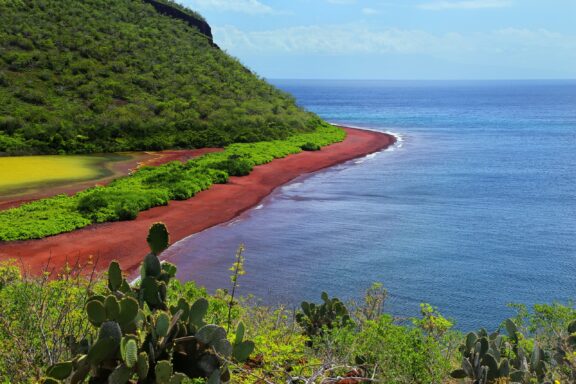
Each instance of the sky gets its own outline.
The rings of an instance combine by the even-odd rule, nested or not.
[[[262,77],[273,79],[387,79],[396,80],[419,79],[576,79],[576,0],[177,0],[182,4],[202,14],[212,27],[216,43]]]

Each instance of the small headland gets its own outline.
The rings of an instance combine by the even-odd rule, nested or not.
[[[77,263],[84,264],[91,260],[98,270],[106,268],[111,260],[118,260],[124,269],[130,271],[136,268],[147,251],[147,246],[140,241],[146,235],[150,225],[156,222],[164,222],[170,229],[172,243],[211,227],[231,220],[247,210],[257,205],[276,188],[302,175],[310,173],[385,149],[395,143],[396,138],[389,134],[359,129],[345,128],[347,136],[344,141],[325,147],[319,151],[306,151],[285,157],[257,167],[247,176],[239,177],[231,177],[227,184],[217,184],[188,200],[182,201],[171,201],[169,205],[157,207],[140,213],[136,220],[93,225],[82,229],[38,240],[18,241],[0,244],[0,259],[14,258],[19,260],[25,269],[33,273],[39,273],[47,267],[57,270],[67,263],[73,264]]]

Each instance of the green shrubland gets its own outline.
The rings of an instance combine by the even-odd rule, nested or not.
[[[291,96],[274,88],[217,47],[204,35],[184,21],[160,14],[151,5],[139,0],[92,0],[86,1],[64,0],[0,0],[0,153],[16,154],[37,153],[84,153],[177,148],[221,147],[236,142],[256,142],[286,138],[297,133],[313,131],[320,121],[318,117],[297,107]],[[201,19],[199,15],[171,1],[164,1],[196,18]]]
[[[211,153],[184,163],[174,162],[157,167],[143,167],[129,176],[117,179],[106,186],[94,187],[71,196],[61,195],[28,203],[16,208],[0,211],[0,241],[8,241],[40,238],[74,230],[95,223],[123,220],[130,220],[136,218],[139,212],[154,207],[168,204],[169,200],[185,200],[215,184],[227,182],[229,176],[243,176],[249,174],[254,167],[288,155],[300,152],[303,144],[311,142],[319,146],[324,146],[344,139],[346,133],[341,129],[323,123],[313,132],[294,135],[284,140],[250,143],[238,143],[230,145],[221,152]]]
[[[453,324],[430,305],[422,304],[420,318],[399,319],[385,313],[386,291],[379,283],[370,287],[361,301],[344,303],[323,293],[320,303],[303,302],[300,310],[295,311],[283,306],[269,307],[252,298],[237,298],[226,288],[210,294],[192,282],[181,282],[174,278],[176,267],[169,263],[160,263],[159,256],[169,243],[169,235],[164,225],[158,222],[152,226],[147,240],[152,251],[144,257],[139,280],[130,285],[117,262],[113,262],[104,276],[88,273],[92,264],[67,266],[58,274],[47,272],[35,278],[24,274],[13,261],[0,263],[0,369],[1,381],[13,383],[57,382],[124,383],[331,383],[345,384],[368,383],[461,383],[490,384],[573,383],[576,378],[576,309],[571,305],[536,305],[530,312],[525,306],[515,305],[518,315],[490,331],[483,329],[465,334],[453,329]],[[232,293],[243,270],[242,250],[233,259]]]

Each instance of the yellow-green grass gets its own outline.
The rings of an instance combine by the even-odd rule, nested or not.
[[[118,161],[121,157],[117,155],[86,155],[62,156],[54,155],[51,156],[0,157],[0,168],[1,172],[0,183],[0,196],[12,195],[24,193],[34,190],[72,183],[103,178],[111,174],[108,164],[112,161]]]

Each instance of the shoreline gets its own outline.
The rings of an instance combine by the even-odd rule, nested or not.
[[[37,274],[46,268],[58,271],[67,263],[85,265],[92,258],[96,270],[104,270],[112,260],[118,260],[123,270],[130,272],[134,271],[148,252],[148,248],[145,240],[149,226],[153,223],[161,221],[167,225],[173,244],[189,236],[234,219],[246,211],[258,205],[277,188],[298,177],[380,151],[396,143],[396,137],[390,134],[354,128],[341,127],[348,131],[345,141],[324,147],[321,151],[303,152],[275,160],[270,163],[255,167],[250,175],[241,177],[231,177],[227,184],[218,184],[186,201],[172,201],[166,206],[156,207],[140,213],[136,220],[98,224],[74,231],[36,240],[17,241],[0,244],[0,260],[17,259],[26,271]]]

